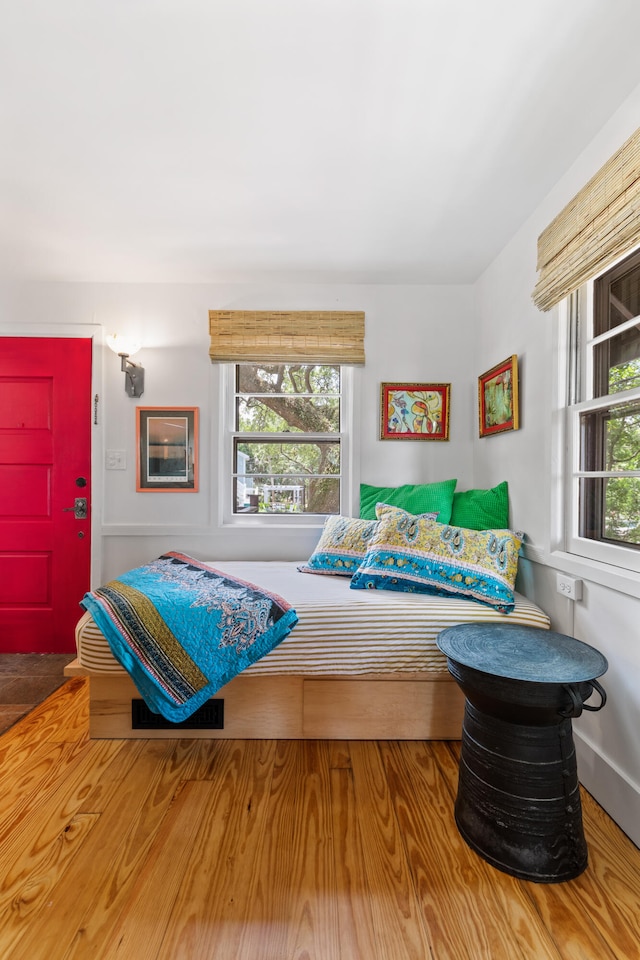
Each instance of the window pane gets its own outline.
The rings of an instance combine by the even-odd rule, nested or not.
[[[283,394],[329,394],[336,395],[340,393],[340,366],[309,364],[281,364],[265,365],[237,364],[237,392],[252,394],[266,393]]]
[[[627,471],[640,470],[640,402],[612,410],[598,411],[581,416],[582,434],[582,459],[581,470]]]
[[[340,447],[336,441],[304,441],[296,442],[266,441],[237,441],[236,443],[236,472],[255,476],[259,474],[338,475],[340,471]]]
[[[622,478],[589,478],[580,480],[581,515],[583,519],[580,535],[589,539],[613,541],[624,544],[640,546],[640,477],[624,477]],[[596,524],[595,517],[601,517],[600,521]]]
[[[640,330],[633,328],[625,331],[621,334],[597,346],[594,350],[594,358],[595,370],[599,372],[600,381],[603,385],[601,395],[618,393],[625,390],[633,389],[640,386]]]
[[[247,505],[258,506],[258,512],[339,513],[340,493],[340,444],[332,441],[302,441],[294,443],[275,441],[238,441],[236,443],[236,510],[245,510]]]
[[[633,320],[640,315],[640,255],[636,253],[610,270],[594,283],[594,302],[593,335],[597,337]],[[601,396],[620,392],[640,385],[640,327],[634,326],[595,346],[593,352],[594,396]]]
[[[640,314],[640,266],[635,266],[611,283],[609,295],[609,315],[608,330]]]
[[[261,398],[253,397],[236,399],[236,429],[240,432],[262,433],[269,432],[338,433],[340,429],[340,402],[338,397],[317,397],[274,396],[273,398]]]
[[[577,492],[577,503],[572,492],[568,508],[572,514],[577,507],[577,530],[571,530],[568,541],[571,552],[615,565],[638,569],[640,545],[640,477],[628,475],[640,471],[640,400],[625,400],[625,392],[640,389],[640,253],[636,252],[594,281],[592,324],[587,313],[584,328],[585,351],[580,350],[580,327],[574,330],[572,353],[580,372],[576,399],[588,398],[587,372],[591,366],[593,373],[592,397],[610,397],[607,407],[580,414],[578,439],[580,469],[585,472],[623,474],[616,476],[589,476],[581,478],[570,489]],[[591,339],[606,336],[602,343],[591,343]],[[576,324],[578,316],[575,300],[573,317]],[[632,548],[627,550],[611,549],[615,546]]]
[[[274,474],[267,477],[262,475],[238,476],[235,485],[235,500],[234,513],[259,513],[263,514],[302,513],[338,514],[340,501],[340,480],[335,477],[311,478],[303,476]]]

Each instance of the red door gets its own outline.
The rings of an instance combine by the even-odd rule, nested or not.
[[[90,339],[0,338],[0,652],[72,653],[75,649],[74,627],[82,612],[78,604],[90,583],[91,347]]]

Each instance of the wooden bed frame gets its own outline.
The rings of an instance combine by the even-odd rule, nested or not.
[[[267,675],[239,675],[219,691],[215,699],[224,701],[224,725],[222,729],[204,729],[173,725],[160,729],[132,729],[132,701],[141,698],[127,673],[103,673],[87,670],[76,659],[65,668],[66,676],[87,676],[90,688],[90,738],[139,738],[176,739],[192,738],[287,739],[390,739],[397,740],[460,739],[465,698],[450,674],[391,674],[363,677]]]

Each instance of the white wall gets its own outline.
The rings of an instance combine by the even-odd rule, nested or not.
[[[479,280],[476,290],[477,304],[476,352],[480,371],[512,353],[518,353],[521,365],[521,431],[474,441],[474,477],[476,486],[489,486],[505,476],[509,480],[513,519],[528,535],[529,543],[523,569],[528,594],[550,613],[555,630],[573,635],[601,650],[609,660],[609,669],[602,681],[609,698],[603,711],[584,715],[574,723],[581,781],[635,842],[640,845],[640,647],[639,639],[640,599],[610,587],[593,565],[581,565],[578,573],[584,580],[584,598],[574,604],[556,593],[556,569],[572,573],[566,557],[561,559],[552,551],[552,502],[557,486],[557,458],[553,455],[554,395],[558,362],[554,345],[554,324],[559,323],[556,311],[540,314],[530,299],[535,282],[536,246],[538,234],[588,180],[637,128],[640,111],[640,90],[639,86]]]
[[[359,481],[383,485],[430,481],[458,477],[460,489],[470,485],[472,470],[472,440],[475,411],[471,350],[466,346],[473,307],[473,289],[467,286],[271,286],[42,284],[0,287],[0,334],[70,335],[74,325],[80,330],[93,323],[98,332],[94,349],[94,389],[100,398],[94,462],[94,488],[98,491],[96,537],[100,544],[94,571],[94,585],[170,549],[179,549],[196,556],[214,559],[246,558],[303,559],[312,551],[320,532],[318,527],[266,529],[232,529],[218,525],[218,368],[208,358],[208,309],[337,309],[366,311],[366,366],[355,372],[359,411],[354,441],[354,492]],[[135,406],[198,406],[200,410],[200,492],[191,494],[135,493]],[[379,398],[381,381],[451,382],[450,442],[379,441]],[[127,397],[118,358],[99,341],[110,332],[137,334],[144,344],[136,358],[145,367],[145,393],[139,401]],[[126,470],[104,470],[104,451],[124,450],[127,464]]]

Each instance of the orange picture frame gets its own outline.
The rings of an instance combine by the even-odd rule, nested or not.
[[[136,492],[198,492],[198,407],[136,407],[137,464]]]

